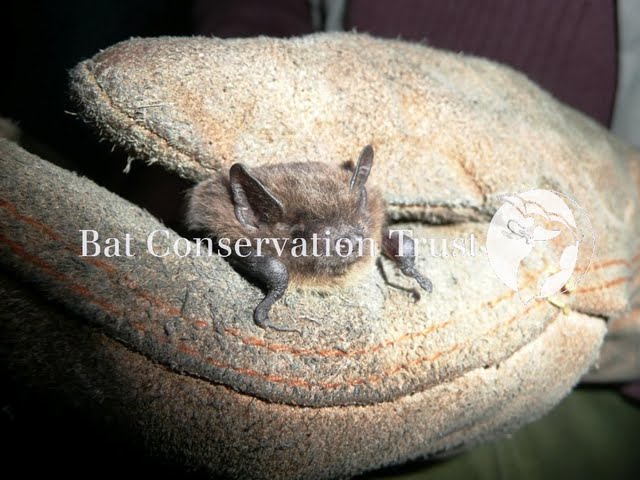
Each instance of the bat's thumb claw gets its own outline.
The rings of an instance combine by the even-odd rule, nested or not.
[[[268,310],[266,309],[260,308],[260,305],[254,309],[254,323],[259,327],[265,329],[267,328],[269,320],[268,315]]]
[[[422,277],[417,277],[416,279],[421,288],[430,293],[433,291],[433,287],[432,283],[429,279]]]
[[[279,326],[270,323],[268,316],[268,309],[261,308],[260,304],[254,311],[254,321],[257,326],[264,329],[270,329],[281,332],[293,332],[297,333],[302,337],[302,332],[298,329]]]

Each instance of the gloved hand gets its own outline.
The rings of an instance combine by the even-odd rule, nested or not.
[[[371,175],[385,195],[389,217],[413,230],[416,237],[458,238],[473,233],[482,246],[491,217],[500,203],[497,194],[539,186],[568,191],[588,210],[599,246],[590,274],[559,303],[542,300],[526,305],[496,277],[483,253],[451,258],[418,257],[418,267],[431,275],[435,292],[417,301],[402,288],[412,283],[382,263],[388,279],[375,267],[361,283],[329,295],[303,289],[291,289],[272,311],[273,317],[298,326],[303,335],[259,329],[252,321],[252,311],[262,294],[219,257],[180,257],[170,251],[181,238],[171,231],[151,237],[152,251],[171,253],[161,258],[149,253],[149,234],[166,229],[150,215],[92,183],[34,157],[8,142],[0,143],[2,161],[2,265],[25,283],[9,286],[31,321],[17,321],[12,309],[4,312],[3,350],[22,360],[12,367],[29,373],[32,382],[53,382],[80,401],[108,400],[119,416],[131,419],[152,450],[231,476],[329,478],[465,446],[514,430],[555,406],[596,359],[606,326],[602,318],[618,318],[631,302],[627,283],[632,267],[638,205],[636,152],[575,112],[566,109],[517,74],[486,61],[442,53],[419,46],[354,35],[328,35],[296,40],[147,39],[124,42],[79,65],[74,73],[74,87],[88,117],[111,139],[195,182],[240,160],[250,165],[297,160],[341,161],[371,140],[380,159]],[[98,232],[101,254],[81,256],[81,230]],[[120,239],[120,256],[106,256],[105,247],[116,243],[106,238]]]

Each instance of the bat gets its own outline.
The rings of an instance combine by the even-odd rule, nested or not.
[[[395,261],[403,274],[415,279],[424,290],[432,292],[432,283],[415,269],[415,247],[412,239],[390,231],[385,224],[384,202],[379,190],[365,186],[373,165],[374,150],[370,144],[362,150],[356,165],[339,166],[318,162],[294,162],[248,168],[240,163],[233,164],[227,172],[222,172],[196,185],[188,194],[186,222],[189,229],[205,233],[217,241],[219,250],[229,253],[226,257],[237,270],[263,286],[266,294],[254,311],[253,319],[257,326],[282,331],[298,331],[270,323],[269,308],[282,297],[290,283],[301,285],[342,285],[359,269],[369,264],[379,252]]]

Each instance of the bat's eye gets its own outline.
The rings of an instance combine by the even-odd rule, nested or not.
[[[341,256],[346,256],[352,254],[359,251],[359,246],[363,239],[363,235],[356,234],[351,236],[339,238],[336,242],[335,248],[337,253]]]
[[[304,226],[299,224],[300,225],[296,225],[291,229],[290,233],[290,237],[293,239],[298,238],[306,238],[305,235],[305,231]]]
[[[350,239],[345,237],[340,239],[336,242],[336,250],[339,255],[348,255],[353,248],[353,244],[351,243]]]

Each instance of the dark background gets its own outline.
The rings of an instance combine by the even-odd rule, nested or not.
[[[68,71],[80,61],[117,42],[135,36],[186,35],[201,34],[225,37],[258,35],[289,36],[314,32],[309,5],[305,0],[164,0],[26,1],[8,0],[5,4],[0,40],[6,47],[0,92],[0,115],[13,119],[23,131],[22,143],[25,148],[49,160],[88,176],[100,184],[147,209],[176,229],[181,230],[181,202],[168,199],[181,199],[189,185],[166,175],[159,166],[143,167],[141,162],[134,162],[131,174],[123,175],[127,157],[125,153],[103,142],[74,115],[75,108],[68,96]],[[350,0],[345,13],[343,27],[386,37],[426,42],[434,46],[484,56],[508,64],[525,73],[563,101],[589,115],[605,126],[610,125],[617,81],[617,37],[616,8],[614,0],[539,0],[515,4],[510,0],[458,0],[451,2],[435,0]]]

